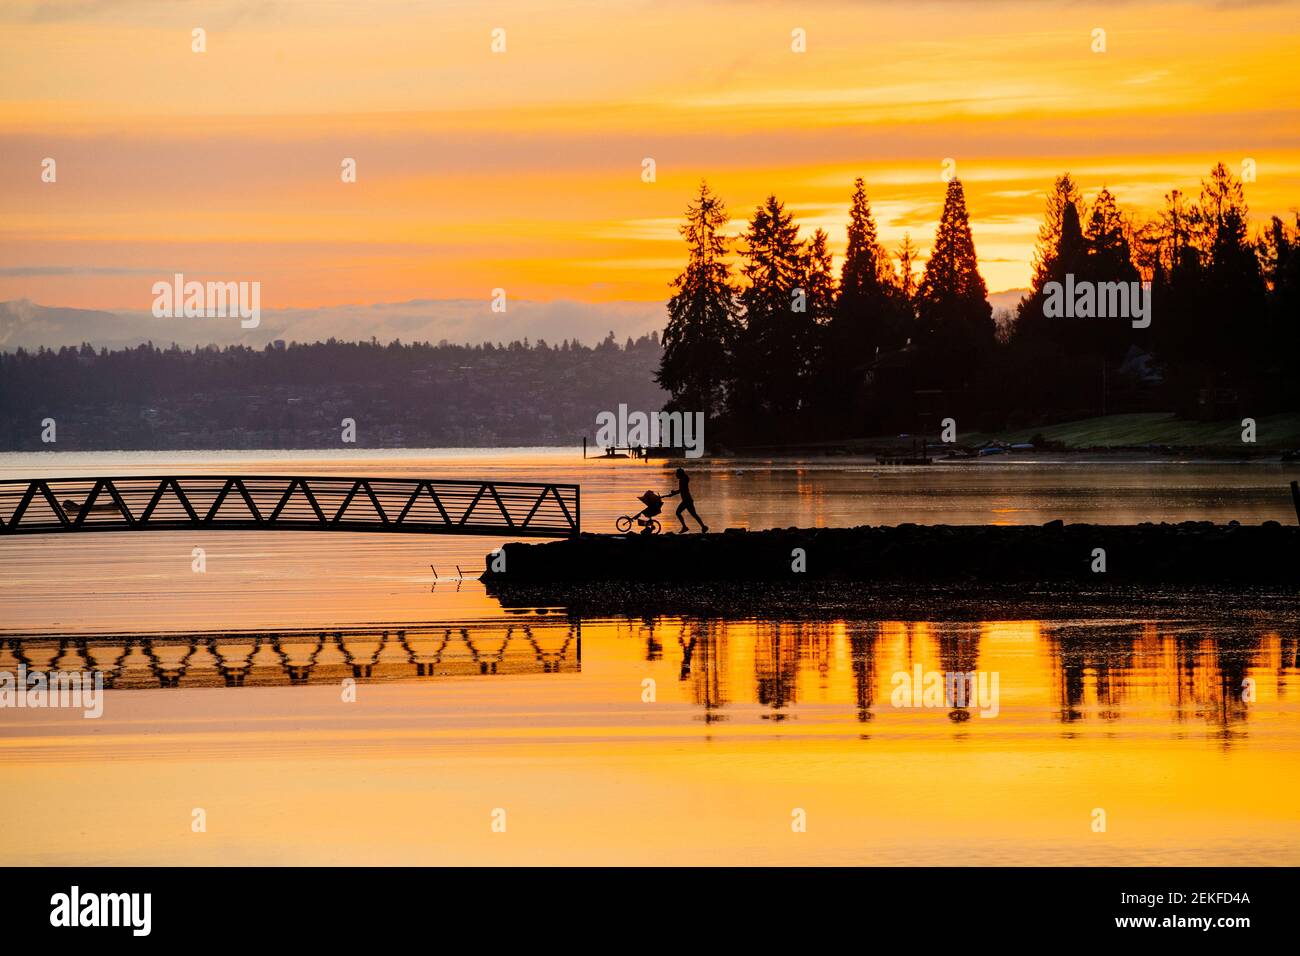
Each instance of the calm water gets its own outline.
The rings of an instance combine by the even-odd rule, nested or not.
[[[0,710],[0,863],[1050,863],[1300,863],[1300,667],[1295,611],[1267,606],[1229,618],[1192,613],[1155,618],[1138,606],[1089,620],[891,621],[862,617],[817,623],[739,618],[577,619],[555,608],[507,616],[471,578],[493,539],[219,533],[40,537],[0,542],[0,671],[97,668],[110,678],[101,719],[66,710]],[[895,470],[839,458],[832,462],[704,464],[694,482],[701,511],[714,527],[915,522],[1295,520],[1281,467],[1232,465],[987,463]],[[575,460],[572,452],[474,452],[291,459],[283,456],[0,456],[1,476],[227,471],[563,479],[582,483],[584,528],[604,528],[646,488],[671,485],[660,465]],[[918,671],[997,677],[996,709],[986,705],[896,696]],[[207,574],[190,571],[193,546],[207,549]],[[194,809],[206,813],[206,833],[191,832]]]
[[[176,534],[41,536],[0,540],[0,631],[59,629],[98,631],[299,627],[479,619],[501,613],[476,582],[486,554],[502,542],[488,537],[217,532],[208,535]],[[1288,485],[1298,470],[1278,465],[1145,463],[1065,464],[1027,460],[887,468],[859,459],[833,458],[802,462],[750,461],[704,464],[690,470],[700,513],[713,529],[915,523],[1040,523],[1059,518],[1069,522],[1120,523],[1193,520],[1296,521]],[[583,529],[612,532],[616,516],[641,509],[636,497],[649,487],[664,492],[675,486],[670,470],[659,463],[586,460],[572,449],[441,452],[360,452],[303,458],[287,453],[170,454],[0,454],[0,478],[220,472],[546,480],[581,484]],[[207,573],[192,573],[192,548],[205,549]]]

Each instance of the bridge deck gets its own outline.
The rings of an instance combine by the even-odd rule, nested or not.
[[[23,534],[128,531],[225,530],[258,530],[460,534],[520,537],[564,537],[580,532],[580,486],[570,484],[394,478],[199,475],[175,476],[70,478],[0,481],[0,535]]]

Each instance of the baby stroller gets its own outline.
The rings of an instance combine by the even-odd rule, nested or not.
[[[663,504],[663,497],[651,490],[647,491],[637,499],[646,506],[643,510],[632,516],[620,516],[616,521],[616,529],[622,533],[629,533],[632,529],[634,523],[642,528],[641,534],[658,534],[662,528],[656,518],[662,510]]]

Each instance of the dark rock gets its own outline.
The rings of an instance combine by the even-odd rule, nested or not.
[[[507,573],[485,572],[483,580],[499,584],[563,583],[576,586],[611,581],[700,583],[828,580],[933,584],[974,581],[987,584],[1038,583],[1064,589],[1105,590],[1119,585],[1172,584],[1234,589],[1256,585],[1300,589],[1300,528],[1270,522],[1262,526],[1186,522],[1176,525],[1092,525],[1051,522],[1043,526],[917,526],[766,530],[731,529],[715,535],[606,536],[590,535],[543,544],[505,544]],[[807,551],[807,572],[790,573],[791,550],[797,547]],[[1107,572],[1093,574],[1091,566],[1094,548],[1106,550]]]

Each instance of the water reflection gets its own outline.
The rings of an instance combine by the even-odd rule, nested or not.
[[[581,673],[584,626],[601,669],[566,692],[577,710],[592,702],[622,705],[627,688],[650,674],[671,686],[657,698],[684,704],[706,723],[848,720],[967,733],[1006,731],[1020,724],[1059,725],[1062,737],[1141,720],[1189,732],[1197,722],[1226,748],[1244,736],[1250,720],[1262,708],[1293,711],[1300,642],[1294,621],[1240,624],[1124,620],[943,622],[859,621],[810,622],[742,621],[647,616],[637,619],[581,621],[577,618],[395,628],[151,636],[21,635],[0,639],[0,670],[99,670],[110,688],[246,687],[358,681],[414,681],[439,677]],[[511,685],[510,695],[528,695],[528,688]],[[1000,700],[986,700],[990,687]]]
[[[705,721],[718,721],[757,704],[759,719],[779,722],[797,718],[802,707],[848,707],[859,724],[916,710],[895,702],[895,686],[913,673],[944,675],[946,695],[937,709],[950,723],[968,726],[999,722],[974,720],[991,682],[1001,692],[1001,716],[1010,721],[1056,722],[1067,736],[1088,726],[1100,728],[1125,720],[1153,720],[1182,726],[1198,720],[1226,746],[1243,735],[1253,711],[1262,706],[1292,708],[1287,698],[1300,670],[1300,640],[1293,622],[1247,626],[1185,622],[1115,621],[909,622],[733,622],[645,617],[619,626],[621,636],[640,643],[643,665],[676,666],[683,698],[702,710]]]
[[[29,671],[99,671],[106,687],[118,689],[267,686],[336,683],[343,679],[378,681],[467,676],[575,673],[581,670],[581,625],[567,622],[552,624],[507,624],[499,626],[358,629],[312,632],[282,630],[254,633],[148,636],[18,635],[0,640],[0,670],[13,672],[24,664]]]
[[[1138,674],[1159,696],[1171,719],[1179,723],[1201,720],[1227,745],[1242,734],[1254,702],[1268,698],[1281,704],[1297,669],[1297,637],[1294,627],[1280,629],[1147,624],[1135,627],[1121,626],[1098,632],[1096,628],[1060,627],[1048,633],[1057,667],[1056,688],[1060,721],[1073,724],[1092,712],[1100,721],[1120,720]]]

